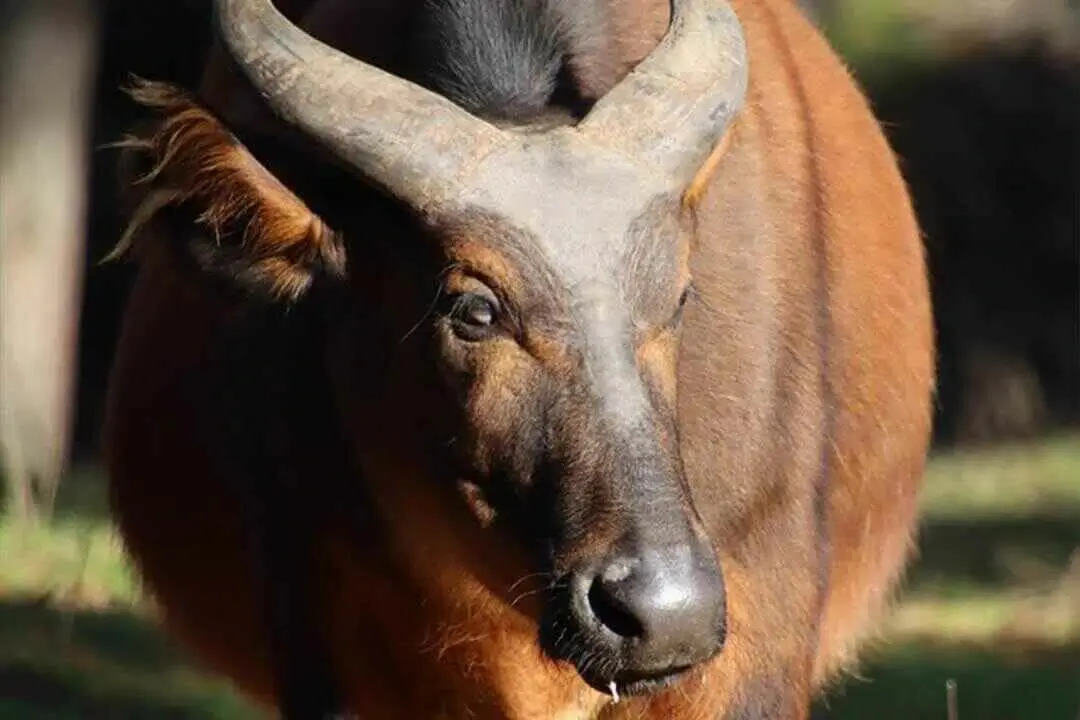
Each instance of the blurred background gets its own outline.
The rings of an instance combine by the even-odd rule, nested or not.
[[[903,165],[928,248],[940,357],[935,446],[926,488],[919,558],[907,577],[901,601],[860,669],[819,703],[819,718],[946,718],[946,683],[954,683],[962,720],[1080,720],[1080,0],[801,0],[867,91]],[[209,39],[208,0],[0,0],[0,468],[4,490],[0,532],[0,718],[255,718],[255,713],[218,680],[203,675],[161,637],[109,523],[97,459],[104,389],[131,267],[99,263],[119,236],[121,220],[114,199],[115,152],[105,148],[138,119],[137,109],[118,89],[130,74],[191,86]]]

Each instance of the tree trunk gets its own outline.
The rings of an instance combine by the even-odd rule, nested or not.
[[[97,19],[95,0],[0,0],[0,453],[12,508],[27,519],[49,512],[67,455],[85,235],[90,107],[95,76]]]

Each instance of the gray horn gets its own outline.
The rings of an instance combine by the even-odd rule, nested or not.
[[[582,131],[672,176],[680,183],[688,183],[702,163],[724,134],[733,118],[743,105],[748,83],[748,58],[741,24],[726,0],[673,0],[671,25],[662,43],[626,77],[597,103],[579,126]]]
[[[269,0],[215,0],[216,24],[225,47],[274,112],[393,195],[420,211],[449,199],[456,190],[460,178],[485,155],[509,140],[501,131],[431,91],[351,57],[315,39],[285,18]],[[662,43],[614,88],[599,101],[579,126],[581,132],[608,146],[614,146],[681,183],[688,183],[743,103],[748,80],[746,48],[739,21],[725,0],[673,0],[672,23]]]
[[[215,21],[223,44],[260,95],[281,119],[307,134],[333,154],[397,198],[419,210],[443,201],[456,185],[455,179],[505,139],[500,131],[433,92],[356,59],[313,38],[282,15],[269,0],[215,0]]]

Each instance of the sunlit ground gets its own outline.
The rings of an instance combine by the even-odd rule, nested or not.
[[[956,680],[961,720],[1080,720],[1080,434],[1035,444],[941,456],[933,461],[924,498],[924,524],[919,559],[910,572],[902,600],[857,676],[838,687],[820,707],[820,718],[909,719],[946,718],[945,682]],[[99,482],[91,475],[69,479],[54,529],[19,533],[9,521],[0,526],[0,717],[33,720],[48,718],[216,718],[235,720],[256,717],[223,683],[203,676],[181,658],[155,630],[104,513]]]

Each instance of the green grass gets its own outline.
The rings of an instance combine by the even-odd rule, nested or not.
[[[926,485],[919,557],[908,576],[902,600],[859,670],[821,702],[815,716],[824,720],[945,718],[945,682],[957,682],[961,720],[1080,720],[1080,435],[1009,447],[947,454],[933,458]],[[260,717],[222,681],[200,674],[155,629],[104,510],[100,484],[91,474],[71,478],[64,484],[54,521],[49,528],[25,529],[0,521],[0,720],[99,718],[215,718],[237,720]]]
[[[912,20],[911,4],[892,0],[840,0],[834,15],[824,21],[824,31],[833,46],[848,63],[860,69],[860,73],[874,73],[898,62],[909,63],[918,61],[926,52],[926,36]]]
[[[1080,453],[1077,448],[1078,438],[1070,433],[1032,443],[1016,443],[997,448],[992,452],[977,450],[959,451],[936,457],[930,468],[923,497],[927,517],[936,520],[955,518],[984,521],[1001,518],[1037,517],[1049,513],[1075,518],[1080,512]]]
[[[945,683],[956,681],[960,720],[1080,720],[1080,435],[1073,434],[1031,443],[937,455],[932,461],[926,480],[918,558],[909,572],[900,604],[888,620],[882,639],[868,652],[858,674],[822,701],[818,718],[833,720],[947,718]]]
[[[45,526],[16,524],[7,513],[0,517],[0,720],[244,720],[261,718],[221,680],[207,676],[187,661],[155,627],[149,605],[140,594],[137,579],[123,553],[121,543],[109,519],[100,474],[91,469],[74,472],[62,484],[52,522]]]
[[[1042,651],[1013,656],[1004,650],[951,647],[946,643],[941,646],[930,644],[896,644],[868,667],[864,680],[852,681],[822,704],[814,720],[947,720],[946,681],[956,682],[960,720],[1076,720],[1080,715],[1080,648],[1064,651]]]
[[[209,679],[185,663],[146,619],[126,610],[63,608],[41,601],[10,599],[0,602],[0,718],[25,720],[50,718],[135,720],[164,718],[238,720],[258,717],[221,682]]]

